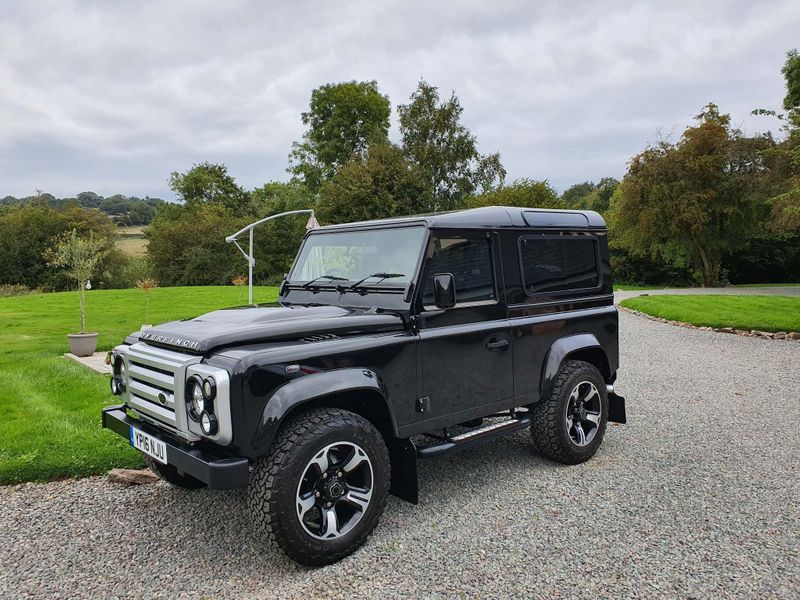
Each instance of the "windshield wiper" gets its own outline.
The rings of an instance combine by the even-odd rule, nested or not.
[[[301,286],[305,289],[308,289],[312,284],[321,279],[327,279],[330,281],[346,281],[346,278],[336,276],[327,274],[323,274],[307,282]]]
[[[376,284],[379,283],[385,279],[403,277],[406,275],[402,273],[389,273],[379,272],[367,276],[356,282],[348,287],[348,290],[355,290],[360,286],[367,280],[373,278],[379,278]]]

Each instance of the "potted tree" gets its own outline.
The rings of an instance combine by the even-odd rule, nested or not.
[[[85,293],[90,280],[100,263],[110,250],[107,240],[94,237],[91,231],[88,237],[79,237],[74,229],[71,233],[61,238],[49,253],[50,265],[59,268],[64,268],[67,275],[78,284],[78,288],[80,300],[80,312],[81,328],[79,333],[71,333],[67,335],[70,351],[73,355],[82,357],[92,355],[96,349],[97,343],[97,333],[87,333],[85,317]]]

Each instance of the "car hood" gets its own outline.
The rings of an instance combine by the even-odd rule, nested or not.
[[[217,310],[191,319],[166,323],[143,331],[138,339],[149,344],[203,354],[219,348],[259,342],[296,340],[321,334],[346,335],[373,332],[392,331],[402,329],[403,321],[399,315],[374,309],[361,309],[336,306],[310,306],[270,304]]]

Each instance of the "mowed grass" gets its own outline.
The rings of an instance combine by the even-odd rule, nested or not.
[[[139,452],[133,450],[123,438],[101,428],[101,408],[117,400],[110,394],[108,378],[62,357],[68,351],[66,334],[79,329],[79,300],[76,292],[0,298],[0,484],[85,476],[103,473],[114,467],[136,468],[143,465]],[[87,329],[99,332],[98,349],[110,350],[145,322],[145,298],[142,290],[95,290],[87,293]],[[157,288],[151,292],[149,322],[158,323],[195,316],[213,310],[246,302],[247,290],[230,287],[209,287]],[[273,302],[277,296],[276,287],[256,287],[253,294],[256,302]]]
[[[653,316],[690,323],[700,326],[723,327],[732,327],[736,329],[776,332],[800,331],[800,297],[781,296],[731,295],[654,295],[650,296],[630,298],[621,302],[622,306],[641,311]]]

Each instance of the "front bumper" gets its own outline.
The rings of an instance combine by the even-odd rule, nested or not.
[[[165,443],[167,447],[167,461],[181,473],[191,476],[215,489],[229,489],[247,486],[249,478],[249,461],[245,458],[219,456],[181,442],[171,436],[148,424],[128,416],[123,405],[105,407],[102,411],[102,426],[130,440],[130,429],[132,425]]]

